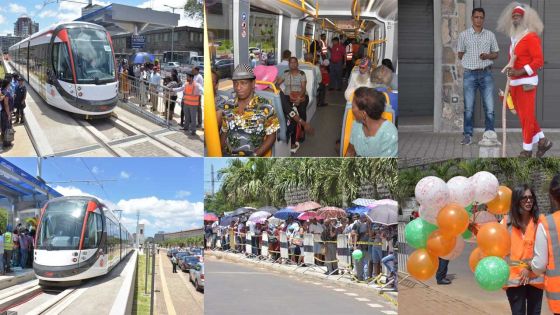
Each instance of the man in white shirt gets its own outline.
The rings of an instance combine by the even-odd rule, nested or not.
[[[200,90],[199,90],[197,95],[202,95],[203,92],[204,80],[201,74],[200,75],[200,70],[198,67],[194,67],[192,71],[194,77],[192,81],[196,82],[199,87],[200,85]],[[197,128],[201,128],[202,120],[202,110],[200,105],[197,110]]]
[[[318,219],[314,218],[310,220],[310,223],[308,231],[313,234],[314,242],[314,253],[316,257],[320,258],[321,250],[323,243],[322,245],[321,239],[321,235],[324,231],[324,227],[321,223],[317,222],[317,220]]]
[[[366,87],[371,87],[373,86],[370,75],[371,73],[371,61],[367,58],[362,58],[359,65],[359,72],[355,72],[351,73],[349,81],[347,88],[345,92],[345,97],[347,102],[351,102],[354,92],[357,88],[365,86]]]

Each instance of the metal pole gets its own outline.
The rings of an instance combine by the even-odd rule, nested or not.
[[[154,313],[154,295],[155,289],[154,291],[155,281],[155,255],[156,253],[155,244],[152,244],[152,277],[151,290],[150,315],[153,315]]]
[[[173,63],[174,59],[174,26],[172,27],[171,38],[171,60]]]
[[[145,249],[147,244],[145,242],[144,251],[146,257],[145,272],[145,294],[147,294],[147,281],[148,275],[149,257],[149,251]]]

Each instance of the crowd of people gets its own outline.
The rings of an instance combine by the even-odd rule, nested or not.
[[[186,79],[183,83],[177,70],[173,68],[169,74],[162,74],[159,63],[157,59],[153,63],[149,62],[142,64],[131,64],[125,59],[120,62],[119,71],[120,90],[123,102],[128,102],[131,96],[134,96],[139,106],[149,108],[153,113],[160,114],[170,123],[174,121],[174,113],[176,105],[178,101],[178,92],[183,92],[183,96],[179,103],[181,109],[179,125],[192,136],[196,136],[196,130],[202,128],[202,110],[201,97],[203,93],[203,78],[198,67],[194,67],[191,72],[186,74]]]
[[[13,146],[14,136],[15,132],[13,126],[15,124],[23,124],[25,121],[24,109],[26,105],[27,90],[24,79],[17,74],[6,74],[0,84],[0,126],[2,142],[2,146],[5,148],[9,148]]]
[[[286,138],[290,139],[292,155],[296,153],[306,138],[306,134],[313,135],[315,130],[307,120],[307,108],[311,99],[307,87],[308,78],[300,66],[300,61],[288,50],[284,50],[279,66],[266,66],[266,62],[259,65],[253,60],[251,65],[239,64],[234,70],[232,78],[235,97],[227,99],[222,96],[215,96],[218,124],[220,128],[222,150],[225,155],[242,156],[264,156],[269,154],[280,128],[278,116],[284,115],[286,123]],[[322,34],[321,40],[311,42],[309,51],[304,57],[304,62],[313,66],[316,78],[318,79],[317,90],[313,92],[317,98],[317,107],[327,106],[326,97],[326,89],[341,91],[346,84],[345,96],[347,101],[352,103],[355,120],[352,126],[352,136],[347,156],[396,157],[398,144],[398,133],[396,127],[381,116],[386,108],[386,100],[382,92],[397,90],[397,80],[391,60],[385,59],[378,67],[367,57],[368,41],[367,37],[361,44],[356,40],[334,37],[330,46],[326,43],[326,35]],[[279,90],[283,113],[278,113],[267,99],[256,95],[256,91],[271,90],[275,88]],[[220,76],[216,71],[212,72],[215,93]],[[255,84],[255,80],[273,82],[275,86]],[[353,98],[356,90],[363,86],[361,97]],[[353,71],[355,65],[359,65],[359,71]],[[260,72],[259,67],[266,67]]]
[[[14,268],[18,267],[22,269],[33,267],[33,255],[35,230],[25,228],[20,222],[12,231],[12,226],[8,224],[6,232],[0,230],[0,254],[2,255],[2,259],[0,259],[0,274],[5,275],[5,274],[14,272]]]
[[[205,222],[205,243],[211,248],[225,251],[229,250],[262,258],[262,234],[267,231],[268,237],[268,258],[275,262],[280,260],[280,233],[285,232],[288,242],[289,261],[294,264],[305,265],[303,257],[304,251],[303,239],[305,234],[309,233],[313,235],[314,244],[313,251],[315,259],[315,265],[326,266],[326,274],[339,274],[337,255],[337,240],[339,235],[347,235],[348,248],[352,250],[361,250],[363,256],[358,259],[352,259],[353,273],[357,281],[370,282],[382,272],[381,263],[387,267],[387,282],[397,279],[397,268],[396,257],[394,253],[397,241],[397,225],[388,226],[372,223],[365,214],[355,214],[347,217],[322,219],[323,218],[312,218],[308,220],[299,220],[291,216],[287,220],[271,219],[260,222],[249,221],[245,216],[238,217],[231,221],[225,226],[217,222]],[[246,252],[247,234],[250,238],[252,252]],[[231,248],[229,244],[235,244],[235,248]],[[395,289],[397,281],[392,281]],[[230,239],[233,234],[235,239]]]

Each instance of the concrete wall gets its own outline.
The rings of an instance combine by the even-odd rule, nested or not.
[[[199,236],[205,235],[204,234],[203,228],[198,228],[200,229],[195,229],[182,231],[164,234],[164,239],[167,240],[178,238],[185,238]]]

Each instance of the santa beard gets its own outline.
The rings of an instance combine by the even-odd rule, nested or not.
[[[518,24],[517,25],[513,23],[512,24],[510,28],[510,37],[515,38],[513,39],[518,40],[521,35],[526,31],[525,22],[524,24],[523,20]]]
[[[359,72],[356,78],[356,82],[360,84],[368,84],[368,83],[370,76],[368,73],[363,74]]]

